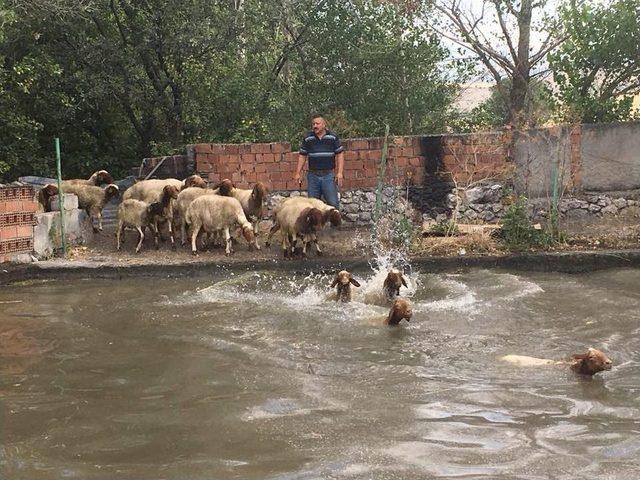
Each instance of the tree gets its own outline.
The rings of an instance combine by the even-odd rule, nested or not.
[[[547,0],[484,0],[477,11],[464,7],[462,0],[434,0],[435,9],[444,15],[444,22],[429,22],[437,32],[457,45],[463,50],[472,52],[493,78],[500,93],[508,102],[508,113],[506,122],[514,126],[528,126],[531,120],[527,115],[528,105],[531,101],[531,83],[544,71],[539,68],[545,60],[547,55],[559,46],[565,40],[565,34],[544,12]],[[532,33],[542,34],[543,40],[534,52],[531,41]]]
[[[550,58],[550,64],[557,87],[557,96],[560,103],[562,120],[574,122],[598,122],[630,119],[632,115],[632,97],[640,92],[640,7],[637,0],[616,0],[602,4],[592,2],[580,3],[572,0],[561,8],[561,20],[568,39]]]

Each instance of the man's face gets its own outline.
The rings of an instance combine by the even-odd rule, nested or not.
[[[325,120],[321,117],[317,117],[312,119],[312,129],[315,134],[317,134],[325,130],[326,128],[326,124]]]

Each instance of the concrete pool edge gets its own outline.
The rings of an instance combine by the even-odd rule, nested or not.
[[[113,262],[89,262],[56,260],[25,264],[5,264],[0,267],[0,286],[26,280],[72,278],[97,278],[116,279],[135,276],[194,277],[224,271],[273,270],[306,273],[310,271],[333,271],[344,268],[354,270],[368,267],[370,258],[338,257],[322,257],[293,261],[280,259],[231,261],[222,259],[208,261],[164,264],[121,264]],[[640,250],[610,250],[612,251],[534,253],[494,256],[416,257],[411,258],[412,267],[427,271],[439,272],[467,268],[492,268],[527,271],[573,273],[580,273],[604,269],[640,267]]]

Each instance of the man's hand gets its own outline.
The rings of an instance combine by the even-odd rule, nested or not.
[[[300,172],[296,172],[294,175],[293,179],[300,185],[302,184],[302,181]]]
[[[336,182],[339,188],[342,188],[344,181],[343,175],[342,173],[338,173],[335,178],[336,180]]]

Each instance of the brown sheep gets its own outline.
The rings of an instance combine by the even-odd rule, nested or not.
[[[292,199],[287,199],[276,209],[275,214],[274,224],[271,229],[267,241],[267,247],[272,236],[279,230],[281,230],[282,240],[282,245],[284,256],[288,257],[295,252],[294,240],[299,236],[309,235],[314,233],[323,227],[323,214],[319,209],[289,201]],[[306,244],[303,245],[302,255],[306,256]]]
[[[388,300],[392,300],[400,294],[400,287],[403,286],[406,288],[408,288],[406,281],[403,276],[401,272],[395,269],[389,270],[389,272],[383,283],[383,289],[386,296]]]
[[[37,199],[38,203],[42,206],[44,212],[48,212],[51,211],[50,198],[58,194],[58,187],[53,184],[47,184],[38,192]]]
[[[572,371],[578,374],[590,376],[602,371],[610,370],[612,366],[612,361],[602,352],[593,348],[588,348],[586,353],[572,355],[570,360],[566,361],[557,361],[546,359],[517,355],[507,355],[500,358],[500,360],[508,362],[518,366],[529,367],[533,367],[553,365],[560,365],[569,366]]]
[[[192,187],[203,188],[203,189],[207,187],[207,183],[198,175],[195,174],[188,177],[184,180],[182,185],[181,190]]]
[[[62,185],[63,189],[68,186],[75,185],[82,185],[99,186],[103,184],[112,184],[114,180],[110,174],[105,170],[102,170],[94,172],[89,179],[70,179],[62,181]]]
[[[410,320],[413,314],[410,302],[406,299],[402,298],[396,298],[391,308],[387,318],[384,323],[388,325],[394,326],[399,324],[402,319]]]
[[[335,300],[343,302],[350,302],[352,297],[351,292],[351,284],[357,287],[361,287],[358,281],[354,279],[351,273],[345,270],[343,270],[337,273],[332,283],[330,288],[336,287],[336,295]]]
[[[155,249],[159,248],[158,239],[159,241],[159,224],[167,223],[171,242],[171,246],[174,251],[176,249],[173,232],[173,201],[178,197],[179,191],[174,185],[165,185],[158,201],[150,204],[148,208],[148,215],[149,223],[154,232]]]

